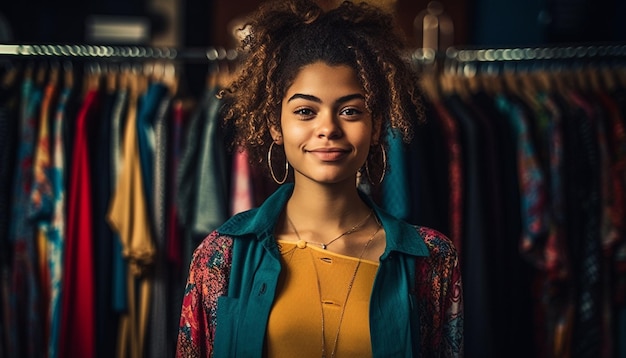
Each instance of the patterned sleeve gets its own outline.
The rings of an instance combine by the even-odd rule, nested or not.
[[[231,251],[232,245],[232,237],[220,236],[217,232],[213,232],[197,247],[193,254],[182,304],[176,352],[176,357],[212,357],[218,297],[227,294],[228,278],[232,261]]]
[[[417,269],[417,283],[416,288],[419,299],[421,331],[420,329],[422,356],[429,357],[463,357],[463,306],[461,272],[457,252],[453,244],[447,237],[435,230],[418,226],[419,232],[424,239],[431,256],[420,259]]]

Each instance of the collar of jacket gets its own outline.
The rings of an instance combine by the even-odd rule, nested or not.
[[[221,226],[217,231],[225,235],[254,237],[260,240],[273,236],[274,228],[285,205],[293,191],[293,182],[281,186],[259,207],[236,215]],[[375,213],[381,221],[386,234],[386,248],[380,259],[383,260],[388,257],[390,253],[395,251],[415,256],[429,256],[429,252],[423,239],[414,227],[390,215],[377,206],[365,193],[359,191],[359,195],[368,205],[374,209]]]

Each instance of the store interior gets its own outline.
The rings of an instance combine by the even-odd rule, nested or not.
[[[28,0],[0,2],[0,275],[0,357],[70,357],[77,340],[95,357],[174,357],[182,297],[192,252],[202,239],[235,213],[260,204],[277,186],[252,169],[240,172],[241,154],[227,149],[228,129],[208,125],[219,121],[215,93],[234,76],[243,53],[238,47],[247,14],[259,6],[260,0]],[[420,73],[427,121],[416,129],[414,141],[395,154],[404,166],[385,180],[399,179],[408,202],[403,209],[384,207],[412,224],[433,227],[452,239],[460,253],[464,285],[465,357],[626,357],[626,21],[626,2],[614,0],[369,0],[394,14],[412,49],[408,56]],[[120,129],[130,101],[140,102],[137,120],[158,143],[149,154],[149,188],[140,207],[117,192],[116,179],[128,140]],[[142,235],[117,230],[109,218],[112,205],[131,206],[129,220]],[[244,205],[234,200],[243,181],[249,199]],[[385,207],[385,185],[373,193],[375,201]],[[40,168],[60,164],[57,177]],[[41,202],[34,195],[48,195],[46,185],[57,188]],[[319,0],[323,6],[334,7],[337,0]],[[95,109],[89,103],[97,97],[101,105]]]

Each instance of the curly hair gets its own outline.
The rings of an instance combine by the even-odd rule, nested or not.
[[[405,40],[390,14],[365,3],[356,4],[346,1],[337,7],[325,12],[312,0],[280,0],[264,3],[249,19],[250,32],[242,43],[242,51],[245,55],[238,77],[219,94],[230,100],[224,115],[225,121],[234,128],[233,145],[247,150],[251,163],[262,164],[266,161],[265,156],[272,141],[269,129],[273,127],[280,129],[280,114],[282,98],[303,66],[320,61],[333,65],[347,65],[353,68],[366,94],[365,103],[374,120],[382,122],[381,144],[385,145],[385,132],[391,128],[408,143],[413,137],[413,122],[422,121],[423,116],[417,74],[404,56]]]

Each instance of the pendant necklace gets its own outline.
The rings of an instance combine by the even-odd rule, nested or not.
[[[314,244],[319,246],[323,249],[326,250],[329,245],[341,238],[345,236],[353,233],[359,230],[367,221],[373,214],[373,210],[370,210],[367,216],[360,222],[356,224],[348,230],[326,243],[322,243],[302,240],[299,235],[295,228],[295,226],[289,217],[290,216],[286,216],[286,217],[290,225],[298,238],[297,246],[300,248],[306,247],[306,244]]]
[[[380,221],[375,217],[377,223],[377,227],[374,233],[368,240],[361,251],[353,273],[347,288],[346,296],[343,303],[335,336],[330,357],[334,358],[336,351],[340,330],[347,303],[349,297],[364,254],[371,243],[382,227]],[[317,289],[320,302],[321,316],[322,358],[326,358],[325,318],[324,309],[322,300],[321,285],[316,263],[312,253],[310,252],[314,268],[315,268]],[[297,230],[289,218],[287,217],[290,224],[300,242],[308,243],[300,238],[300,236]],[[347,234],[345,233],[332,240],[327,245]],[[356,230],[355,227],[362,226],[365,221],[349,230]],[[371,210],[370,213],[365,220],[371,216]],[[325,245],[321,247],[325,250]]]

